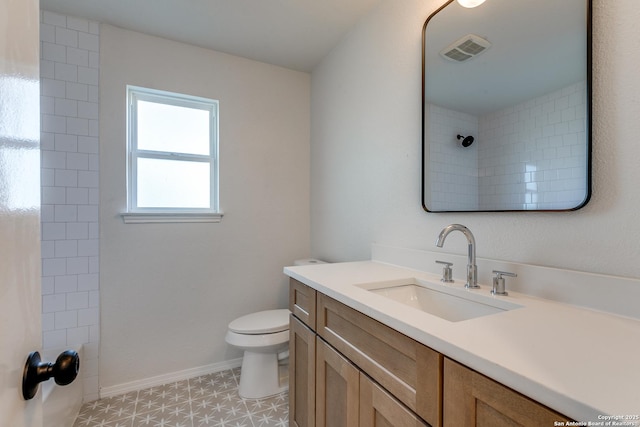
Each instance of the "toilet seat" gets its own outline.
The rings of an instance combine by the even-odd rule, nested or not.
[[[272,334],[289,330],[289,315],[290,313],[288,309],[278,309],[276,310],[267,310],[246,315],[236,319],[229,323],[228,330],[237,334],[250,335]]]
[[[278,351],[282,351],[279,347],[289,342],[289,331],[285,330],[277,333],[261,334],[239,334],[228,330],[225,336],[225,340],[227,343],[244,350],[248,350],[258,352],[269,352],[277,350]]]

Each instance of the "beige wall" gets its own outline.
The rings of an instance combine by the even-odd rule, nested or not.
[[[100,68],[100,247],[101,327],[100,382],[105,387],[233,359],[242,355],[224,342],[227,323],[240,315],[259,310],[287,306],[287,283],[281,269],[297,258],[309,256],[309,201],[310,75],[195,47],[103,25],[101,29]],[[212,98],[220,100],[220,203],[225,215],[220,224],[124,224],[119,214],[126,208],[125,161],[125,88],[129,84]]]
[[[476,234],[478,257],[492,258],[640,278],[640,224],[638,213],[640,209],[640,145],[637,140],[640,133],[640,80],[636,77],[640,64],[640,50],[628,49],[629,40],[637,40],[637,23],[640,18],[640,7],[635,0],[604,1],[594,0],[593,41],[593,195],[590,203],[580,211],[565,213],[497,213],[435,214],[423,212],[420,205],[421,146],[421,31],[424,20],[443,2],[436,0],[409,0],[385,1],[353,30],[312,73],[312,121],[311,178],[312,254],[332,260],[369,259],[371,241],[411,248],[434,250],[437,234],[447,224],[457,222],[466,225]],[[460,235],[447,241],[444,251],[466,254],[465,239]]]

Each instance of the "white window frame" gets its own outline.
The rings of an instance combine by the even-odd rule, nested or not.
[[[219,206],[219,192],[218,117],[219,104],[216,100],[135,86],[127,85],[127,211],[121,215],[125,223],[172,222],[219,222],[223,216]],[[138,158],[148,158],[197,162],[207,162],[210,166],[210,208],[153,208],[137,206],[137,162]],[[188,154],[164,151],[140,150],[137,143],[137,100],[154,102],[164,104],[204,110],[209,112],[210,126],[210,146],[209,155]]]

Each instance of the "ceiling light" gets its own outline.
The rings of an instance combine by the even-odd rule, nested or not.
[[[460,5],[467,8],[473,8],[478,6],[485,2],[485,0],[457,0]]]

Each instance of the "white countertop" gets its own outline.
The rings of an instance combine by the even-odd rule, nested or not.
[[[490,286],[483,285],[482,289],[464,291],[506,300],[524,307],[517,309],[457,322],[451,322],[368,291],[356,285],[384,282],[409,282],[416,279],[439,283],[439,276],[433,274],[373,261],[356,262],[288,267],[284,269],[285,274],[387,325],[461,363],[579,422],[605,421],[604,416],[640,416],[640,321],[512,292],[508,296],[498,297],[490,296]],[[615,425],[640,425],[638,420],[619,419]],[[458,281],[448,286],[464,289],[464,282]]]

